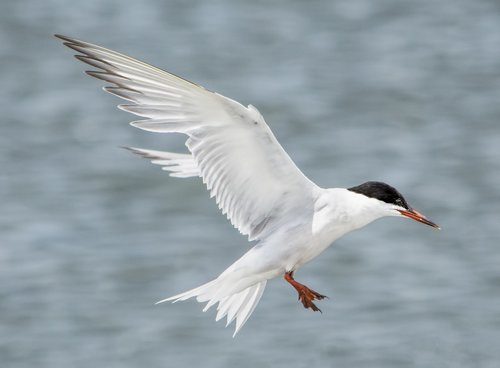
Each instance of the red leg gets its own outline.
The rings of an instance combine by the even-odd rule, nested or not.
[[[298,294],[298,298],[306,309],[309,308],[315,311],[321,311],[313,302],[313,300],[322,300],[327,296],[322,295],[302,284],[296,281],[293,277],[293,271],[289,271],[284,274],[284,279],[289,283],[297,290]]]

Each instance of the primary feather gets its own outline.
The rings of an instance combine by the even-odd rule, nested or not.
[[[272,225],[271,214],[284,213],[288,210],[284,197],[295,199],[303,198],[305,190],[314,185],[296,166],[278,142],[257,109],[250,104],[247,108],[235,101],[150,65],[102,47],[60,35],[65,45],[79,52],[78,59],[101,70],[86,72],[90,75],[111,83],[105,90],[132,103],[119,105],[121,109],[145,118],[131,123],[135,127],[153,132],[166,133],[185,133],[188,137],[186,145],[192,156],[192,161],[185,161],[180,166],[176,157],[173,164],[184,173],[195,173],[195,168],[222,211],[239,231],[251,240],[258,240],[264,228]],[[157,151],[155,160],[173,154]]]

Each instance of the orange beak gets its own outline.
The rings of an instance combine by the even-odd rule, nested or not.
[[[413,209],[407,210],[401,210],[397,209],[402,215],[422,223],[431,226],[435,228],[440,229],[440,226],[433,222],[429,220],[423,215],[417,211]]]

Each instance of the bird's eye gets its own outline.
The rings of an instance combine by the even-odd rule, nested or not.
[[[399,206],[403,206],[403,203],[401,199],[399,197],[397,200],[396,198],[395,204]]]

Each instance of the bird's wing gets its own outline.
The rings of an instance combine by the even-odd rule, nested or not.
[[[201,174],[192,155],[190,154],[185,154],[154,150],[129,147],[124,147],[127,149],[145,158],[151,159],[152,163],[162,166],[162,169],[170,172],[170,176],[183,178],[190,177],[196,177],[201,176]]]
[[[200,175],[222,211],[240,232],[249,236],[250,240],[261,239],[287,215],[291,216],[302,207],[310,206],[315,185],[299,170],[281,146],[257,109],[250,104],[247,108],[235,101],[145,63],[105,48],[64,36],[56,35],[65,45],[80,53],[75,57],[97,69],[86,73],[112,84],[103,89],[130,102],[118,107],[146,119],[130,123],[135,127],[149,131],[163,133],[185,133],[188,137],[186,144],[192,156],[190,161],[187,155],[172,158],[171,153],[149,151],[149,155],[155,159],[168,161],[173,158],[175,166],[181,166],[180,172],[189,176]]]

